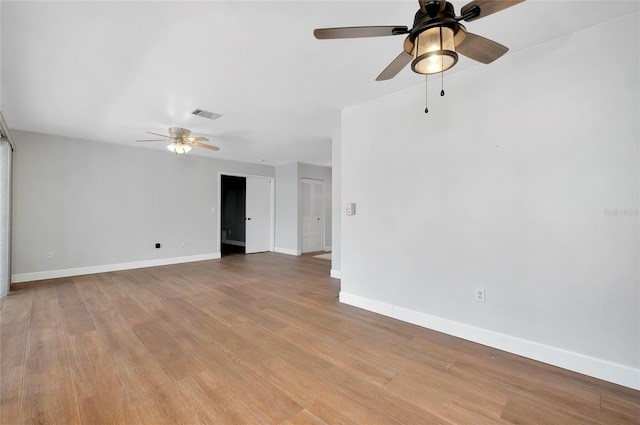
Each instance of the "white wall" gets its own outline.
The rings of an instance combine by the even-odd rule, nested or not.
[[[300,255],[300,251],[298,243],[298,164],[294,163],[275,167],[276,183],[276,207],[275,251],[292,255]]]
[[[218,216],[211,211],[218,203],[218,172],[241,173],[255,175],[274,176],[274,167],[221,160],[193,155],[175,155],[165,151],[94,142],[20,131],[12,131],[16,145],[14,156],[14,200],[13,267],[14,281],[34,279],[83,271],[104,270],[108,266],[134,263],[151,265],[167,263],[177,259],[219,258]],[[154,247],[156,242],[162,243],[160,250]],[[47,252],[53,253],[53,258],[46,259]],[[187,246],[180,247],[183,240]]]
[[[344,212],[341,191],[342,193],[342,181],[341,177],[342,169],[342,162],[341,158],[342,154],[341,131],[341,116],[336,119],[334,134],[332,138],[332,256],[331,277],[337,278],[341,277],[341,230],[342,216]]]
[[[2,81],[2,54],[0,54],[0,81]],[[2,99],[1,88],[2,84],[0,84],[0,106],[0,110],[4,108],[1,107],[2,105]],[[3,5],[1,0],[0,3],[0,23],[1,25],[2,19],[1,20],[2,10]],[[1,32],[0,30],[0,32],[0,51],[2,47]]]
[[[480,65],[445,77],[447,96],[439,97],[439,84],[431,84],[429,114],[424,114],[424,85],[342,111],[342,201],[357,203],[357,216],[342,217],[342,301],[591,375],[640,389],[639,190],[639,18],[638,13],[573,34],[537,47],[509,54],[490,65]],[[474,302],[475,290],[486,289],[486,304]]]

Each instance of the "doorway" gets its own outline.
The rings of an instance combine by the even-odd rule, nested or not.
[[[220,251],[222,255],[226,255],[238,253],[245,254],[246,239],[245,228],[246,206],[246,180],[244,177],[221,175],[221,244]]]
[[[273,178],[268,177],[225,174],[220,174],[220,233],[220,255],[246,254],[269,251],[273,251],[274,203]]]

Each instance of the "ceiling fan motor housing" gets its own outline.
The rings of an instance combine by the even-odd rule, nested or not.
[[[185,139],[189,137],[190,135],[190,130],[184,128],[178,127],[170,127],[169,129],[169,133],[172,138],[176,138]]]
[[[412,44],[418,36],[420,34],[428,29],[436,27],[446,27],[452,29],[456,37],[456,46],[463,41],[464,35],[459,38],[458,34],[461,28],[464,28],[456,17],[454,8],[452,4],[447,2],[445,7],[441,12],[439,9],[439,2],[433,2],[426,5],[426,13],[419,9],[416,13],[414,19],[414,24],[409,35]]]

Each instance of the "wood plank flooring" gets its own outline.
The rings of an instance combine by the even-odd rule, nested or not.
[[[331,262],[307,256],[296,257],[272,253],[231,256],[216,260],[13,285],[10,295],[0,305],[0,366],[1,388],[0,425],[34,424],[266,424],[306,425],[488,424],[640,424],[640,392],[635,391],[344,305],[338,302],[339,281],[328,277]]]

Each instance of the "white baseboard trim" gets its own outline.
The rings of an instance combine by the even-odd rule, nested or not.
[[[115,271],[158,266],[208,260],[221,258],[221,253],[214,253],[188,256],[158,259],[103,265],[53,270],[27,273],[12,274],[12,283],[28,282],[33,281],[58,278]]]
[[[325,252],[331,252],[332,250],[332,246],[325,246],[324,249]]]
[[[420,326],[458,337],[562,368],[607,381],[627,387],[640,390],[640,369],[638,369],[554,347],[500,333],[404,308],[340,291],[340,302]]]
[[[274,250],[276,253],[280,253],[290,255],[299,256],[301,255],[301,251],[300,250],[296,250],[285,248],[275,247]]]
[[[331,269],[330,273],[330,277],[338,279],[341,279],[341,272],[342,271],[338,270]]]
[[[226,240],[222,240],[221,243],[226,244],[245,247],[246,245],[246,243],[242,241],[238,241],[229,239],[224,239]]]

